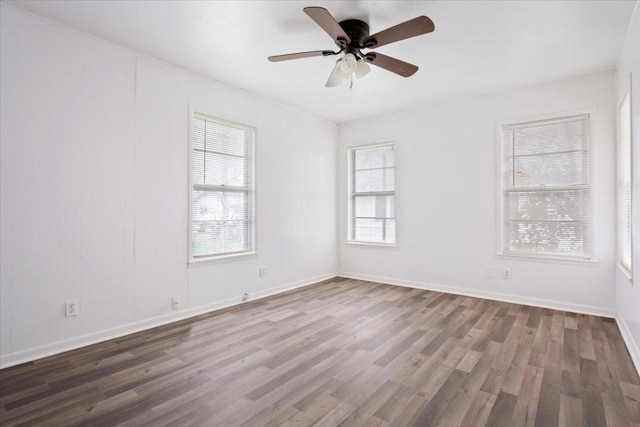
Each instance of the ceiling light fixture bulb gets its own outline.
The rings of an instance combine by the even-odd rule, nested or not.
[[[352,73],[356,71],[357,67],[357,59],[354,54],[350,53],[346,53],[344,57],[339,66],[340,71],[347,77]]]

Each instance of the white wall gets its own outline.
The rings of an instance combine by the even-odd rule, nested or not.
[[[617,320],[637,369],[640,373],[640,3],[637,4],[632,21],[630,31],[627,37],[619,66],[617,77],[617,106],[622,99],[629,85],[631,74],[633,79],[631,83],[632,91],[631,99],[632,109],[632,167],[633,173],[632,192],[632,226],[633,252],[632,267],[635,279],[632,284],[621,270],[616,269],[616,276],[618,299],[618,313]]]
[[[616,308],[614,274],[615,174],[614,170],[615,132],[614,124],[615,82],[613,73],[604,73],[388,115],[339,125],[338,182],[339,196],[339,271],[340,275],[564,309],[613,316]],[[496,203],[498,196],[496,122],[578,109],[595,108],[593,147],[595,174],[594,192],[596,213],[595,222],[597,263],[546,261],[497,256]],[[371,247],[347,244],[347,147],[380,142],[396,141],[396,166],[397,248]],[[512,280],[502,280],[502,268],[511,269]],[[486,266],[494,267],[494,278],[486,278]]]
[[[335,212],[336,126],[329,122],[276,104],[231,87],[151,59],[40,18],[1,3],[1,209],[0,362],[2,367],[241,301],[239,296],[246,291],[255,297],[335,276]],[[191,103],[207,114],[256,126],[257,196],[257,255],[192,267],[187,266],[188,173],[187,166],[188,108]],[[80,314],[74,318],[64,318],[64,300],[79,299]],[[181,296],[183,311],[172,314],[170,302],[173,296]],[[269,277],[259,278],[259,266],[269,266]]]

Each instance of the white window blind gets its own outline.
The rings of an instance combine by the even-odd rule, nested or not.
[[[503,253],[524,255],[590,259],[592,255],[591,226],[591,207],[589,133],[589,114],[579,115],[503,126],[504,161],[503,194]]]
[[[197,113],[192,116],[192,201],[191,206],[192,258],[198,258],[219,255],[253,251],[254,218],[253,151],[253,128],[220,120]]]
[[[395,160],[394,145],[388,145],[350,149],[351,176],[350,181],[350,210],[351,214],[350,223],[349,240],[356,242],[386,244],[395,244],[396,235],[395,210]]]
[[[619,155],[618,178],[618,205],[619,220],[618,224],[619,234],[619,263],[630,275],[632,270],[632,222],[631,218],[632,204],[632,183],[631,142],[631,112],[629,91],[628,90],[619,108]]]

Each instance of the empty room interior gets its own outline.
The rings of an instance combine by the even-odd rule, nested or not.
[[[283,1],[1,0],[0,5],[0,167],[0,426],[640,426],[640,1]]]

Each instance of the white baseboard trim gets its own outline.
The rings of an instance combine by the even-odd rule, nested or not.
[[[616,315],[616,321],[626,346],[631,356],[631,358],[638,373],[640,376],[640,348],[634,339],[626,323],[622,317]]]
[[[392,278],[379,276],[367,275],[343,271],[339,271],[337,276],[341,277],[375,282],[393,285],[448,293],[465,296],[526,305],[565,311],[606,317],[615,318],[616,313],[615,309],[554,301],[537,298],[517,296],[508,294],[457,287]]]
[[[72,350],[160,326],[196,316],[229,307],[242,304],[241,297],[235,297],[200,306],[186,309],[175,313],[171,313],[127,324],[104,330],[27,349],[3,355],[0,355],[0,369],[6,368]],[[252,293],[250,302],[287,291],[303,287],[336,277],[336,273],[328,273],[317,276]]]

